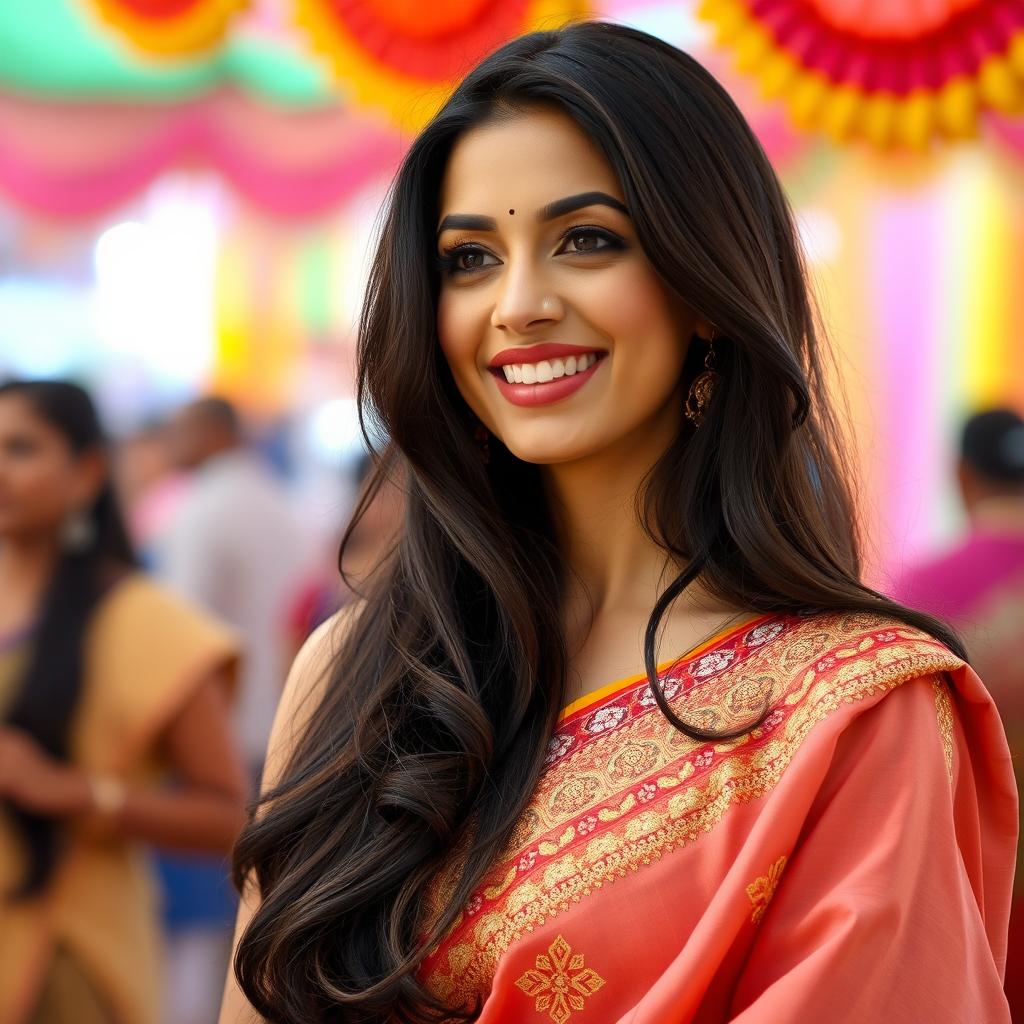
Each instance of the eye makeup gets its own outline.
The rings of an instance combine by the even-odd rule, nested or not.
[[[604,252],[625,250],[628,244],[621,236],[610,230],[596,225],[577,225],[568,229],[561,235],[555,255],[589,256]],[[496,256],[478,243],[460,240],[455,240],[435,258],[435,269],[449,276],[460,276],[479,272],[500,263]],[[491,255],[498,263],[483,264],[474,267],[460,266],[459,259],[478,255],[483,259]],[[583,239],[591,239],[601,243],[590,249],[565,249],[568,243]]]

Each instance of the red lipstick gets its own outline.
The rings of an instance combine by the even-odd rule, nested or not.
[[[532,363],[557,358],[564,358],[592,353],[600,355],[604,351],[598,348],[556,343],[542,343],[505,349],[496,354],[488,363],[488,367],[494,369],[510,364]]]
[[[498,354],[492,362],[490,371],[502,396],[512,404],[523,407],[533,407],[551,404],[567,398],[582,388],[597,372],[608,354],[605,350],[553,344],[546,344],[507,350]],[[513,364],[538,362],[544,359],[564,359],[574,356],[580,359],[589,355],[592,360],[587,368],[543,382],[529,383],[516,383],[508,381],[501,367]]]

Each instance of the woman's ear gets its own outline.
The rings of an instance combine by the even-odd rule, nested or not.
[[[715,329],[709,320],[700,315],[697,315],[694,322],[694,333],[706,342],[711,340],[715,332]]]
[[[72,502],[76,508],[88,509],[92,507],[99,495],[108,477],[108,462],[105,454],[100,448],[93,448],[79,454],[75,460],[70,490]]]

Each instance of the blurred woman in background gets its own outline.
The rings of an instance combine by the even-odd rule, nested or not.
[[[157,910],[140,846],[141,842],[181,850],[228,852],[242,820],[247,781],[229,735],[227,706],[237,655],[235,638],[220,625],[163,591],[138,571],[110,483],[104,440],[94,405],[82,388],[64,382],[15,382],[0,386],[0,938],[0,1019],[6,1024],[147,1024],[159,1017]]]

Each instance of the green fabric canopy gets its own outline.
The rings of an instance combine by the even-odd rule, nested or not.
[[[307,107],[338,103],[338,87],[313,56],[302,53],[294,41],[235,31],[223,47],[201,57],[183,60],[149,58],[135,52],[76,0],[3,0],[0,4],[0,89],[45,98],[63,99],[173,102],[191,98],[218,86],[234,85],[276,103]]]

